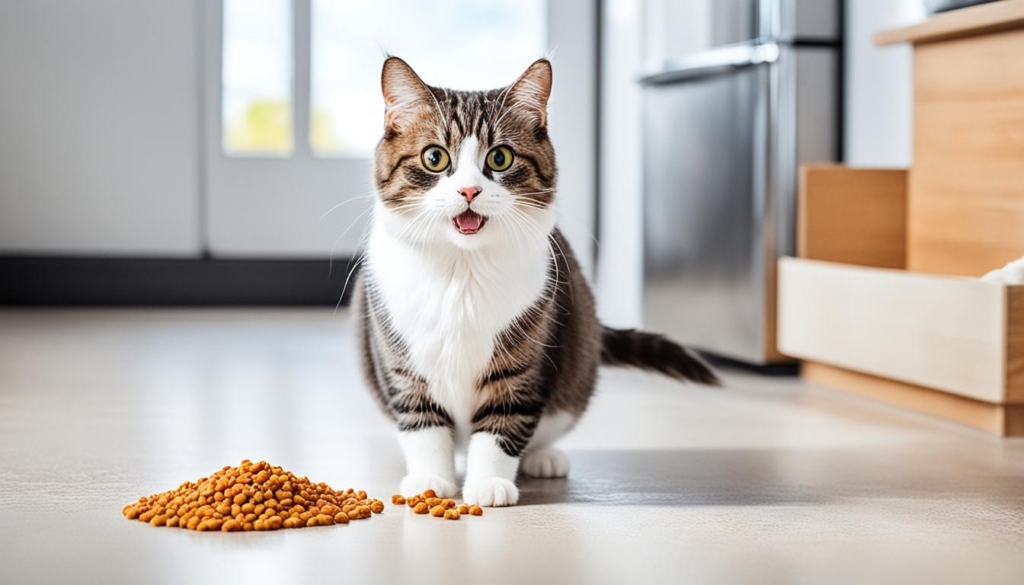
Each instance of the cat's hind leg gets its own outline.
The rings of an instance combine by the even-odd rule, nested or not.
[[[529,476],[539,478],[562,478],[568,475],[570,468],[570,461],[567,455],[562,451],[551,447],[554,443],[570,430],[578,418],[567,412],[560,412],[553,414],[545,414],[541,419],[535,432],[526,448],[521,467],[523,473]]]

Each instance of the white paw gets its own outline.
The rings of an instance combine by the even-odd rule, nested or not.
[[[538,478],[562,478],[568,475],[570,468],[570,461],[565,453],[556,449],[542,449],[525,455],[521,467],[524,473],[530,476]]]
[[[454,497],[457,493],[457,485],[452,481],[439,476],[431,475],[409,475],[404,477],[401,483],[401,494],[408,496],[419,494],[429,489],[433,489],[437,493],[438,497],[447,498]]]
[[[481,506],[496,507],[515,505],[518,501],[519,491],[513,482],[497,477],[491,477],[474,480],[468,479],[463,488],[463,500],[468,503],[475,503]]]

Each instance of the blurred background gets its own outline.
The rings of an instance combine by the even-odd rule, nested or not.
[[[229,574],[247,582],[335,580],[442,583],[917,583],[1021,583],[1024,556],[1024,264],[990,273],[1024,254],[1024,0],[0,0],[0,528],[0,562],[0,583],[200,583]],[[555,69],[548,124],[559,162],[559,221],[596,290],[602,322],[663,332],[713,358],[725,388],[710,390],[628,369],[605,368],[587,414],[560,445],[573,463],[568,479],[519,479],[521,505],[457,523],[436,523],[392,507],[370,524],[269,534],[198,534],[126,522],[118,512],[126,503],[244,459],[265,460],[338,487],[354,486],[384,499],[397,489],[405,468],[393,427],[363,385],[346,284],[359,262],[372,201],[370,156],[384,126],[379,69],[388,52],[405,58],[429,83],[465,90],[509,85],[535,59],[548,55]]]
[[[360,250],[370,204],[369,159],[383,124],[378,71],[386,52],[404,57],[429,82],[463,90],[505,86],[537,57],[550,55],[556,69],[550,119],[561,170],[559,200],[562,226],[597,286],[603,319],[621,327],[653,322],[708,351],[758,364],[776,359],[764,326],[775,255],[792,254],[796,170],[803,162],[844,161],[853,165],[907,167],[911,155],[911,74],[909,48],[875,49],[873,31],[924,18],[922,0],[525,0],[517,2],[450,0],[426,3],[395,0],[82,0],[10,1],[0,2],[0,303],[20,305],[333,305],[347,302],[343,284]]]

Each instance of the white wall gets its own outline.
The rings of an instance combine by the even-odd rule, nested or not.
[[[874,47],[873,34],[879,30],[903,25],[923,19],[925,15],[922,0],[847,0],[846,17],[846,43],[845,80],[846,90],[844,139],[846,163],[855,166],[907,168],[912,162],[913,103],[912,84],[912,60],[909,46],[878,48]]]
[[[199,225],[199,80],[200,0],[38,0],[16,1],[0,1],[0,253],[159,255],[197,255],[201,247]]]
[[[595,31],[597,26],[595,3],[591,0],[549,0],[548,9],[549,26],[548,43],[552,48],[553,88],[549,104],[550,116],[550,134],[557,156],[559,226],[576,253],[586,274],[593,276],[593,263],[596,188],[595,169],[596,112],[595,107],[597,76]]]
[[[601,134],[599,167],[601,186],[600,243],[596,286],[600,318],[608,325],[623,327],[638,327],[642,320],[642,159],[642,104],[640,86],[635,82],[644,58],[644,3],[633,0],[605,0],[602,18],[602,110],[600,116]]]

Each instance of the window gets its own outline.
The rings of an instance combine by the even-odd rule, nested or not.
[[[459,89],[482,89],[506,86],[546,51],[546,0],[434,0],[430,2],[410,2],[406,0],[313,0],[311,30],[311,80],[310,139],[312,149],[318,156],[369,158],[381,134],[383,125],[383,106],[380,91],[380,68],[386,52],[402,57],[426,80],[433,84]]]
[[[292,94],[293,82],[292,0],[224,0],[222,71],[222,145],[226,153],[236,155],[288,155],[294,147]]]

